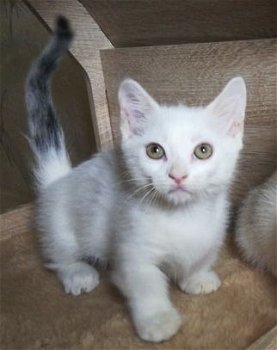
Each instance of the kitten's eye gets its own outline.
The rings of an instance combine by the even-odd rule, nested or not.
[[[148,145],[147,144],[146,151],[147,155],[151,158],[154,159],[160,159],[164,157],[165,156],[165,152],[163,148],[159,144],[153,143]]]
[[[213,152],[212,146],[206,143],[203,143],[195,147],[194,152],[194,154],[197,158],[202,160],[210,158]]]

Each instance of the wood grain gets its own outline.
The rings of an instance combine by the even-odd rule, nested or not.
[[[19,235],[25,233],[30,230],[32,226],[33,216],[33,204],[29,203],[31,204],[26,204],[16,209],[1,215],[0,216],[0,241],[13,237],[15,235]]]
[[[189,105],[207,104],[219,93],[228,80],[237,75],[243,76],[247,84],[248,96],[247,115],[245,133],[245,145],[236,182],[233,191],[233,199],[238,200],[253,186],[261,182],[272,173],[276,165],[276,47],[276,39],[266,39],[262,40],[227,42],[139,48],[125,48],[101,51],[101,53],[114,138],[118,140],[118,114],[117,91],[120,81],[126,77],[132,77],[141,83],[158,101],[169,103],[185,102]]]
[[[169,0],[80,0],[99,25],[115,47],[124,47],[154,45],[166,45],[196,42],[210,42],[230,40],[241,40],[277,37],[276,16],[276,0]]]
[[[94,129],[98,150],[104,149],[112,145],[112,137],[106,98],[104,81],[99,50],[106,48],[112,48],[112,45],[100,29],[98,25],[79,2],[75,0],[59,0],[55,1],[43,0],[28,0],[27,2],[31,7],[50,28],[53,28],[54,22],[57,15],[62,14],[70,20],[75,34],[75,39],[71,51],[72,54],[84,69],[88,82],[91,107],[95,113],[92,113]]]
[[[256,342],[249,347],[248,346],[247,350],[276,350],[277,348],[277,326],[276,326],[268,332],[257,340]]]

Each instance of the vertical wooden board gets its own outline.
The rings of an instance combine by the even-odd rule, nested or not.
[[[115,47],[122,47],[179,44],[197,42],[210,42],[230,40],[244,40],[277,37],[276,16],[276,0],[152,0],[79,0],[96,21]]]
[[[265,40],[245,41],[153,47],[106,50],[101,52],[102,61],[105,77],[109,107],[114,137],[118,139],[119,113],[117,99],[117,92],[121,79],[128,77],[132,77],[142,84],[158,101],[169,103],[184,102],[189,105],[203,105],[208,103],[218,94],[229,79],[239,75],[243,76],[247,84],[248,98],[247,113],[245,133],[245,144],[235,185],[233,191],[233,198],[237,200],[254,185],[259,183],[272,173],[276,165],[276,39],[267,39]]]

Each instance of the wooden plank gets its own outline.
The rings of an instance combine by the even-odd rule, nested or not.
[[[61,13],[70,20],[75,34],[75,38],[71,51],[72,54],[84,69],[88,80],[89,91],[91,107],[95,111],[93,123],[98,150],[101,150],[111,146],[113,142],[107,105],[103,75],[99,50],[107,48],[112,48],[112,45],[103,33],[97,24],[80,3],[75,0],[59,0],[55,1],[37,0],[28,0],[27,2],[32,8],[50,28],[53,28],[55,17]]]
[[[10,238],[16,235],[22,234],[28,231],[32,227],[33,213],[33,204],[30,203],[22,206],[16,209],[1,215],[0,216],[0,241]]]
[[[115,47],[124,47],[154,45],[166,45],[196,42],[210,42],[230,40],[242,40],[277,37],[276,16],[276,0],[185,0],[80,0],[99,25]]]
[[[189,105],[200,105],[209,103],[221,90],[228,80],[233,77],[239,75],[243,76],[246,82],[248,91],[248,99],[245,138],[245,146],[236,183],[233,192],[234,199],[239,199],[251,187],[261,182],[272,173],[276,166],[276,43],[276,39],[264,39],[264,40],[195,44],[172,46],[135,48],[125,48],[101,51],[101,53],[114,138],[118,140],[118,115],[117,90],[121,80],[126,77],[132,77],[138,81],[159,101],[170,103],[185,102]]]
[[[277,348],[277,326],[276,326],[268,332],[257,340],[256,342],[249,347],[248,346],[247,350],[276,350]]]

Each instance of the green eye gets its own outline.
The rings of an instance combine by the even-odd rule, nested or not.
[[[210,158],[213,152],[212,146],[206,143],[203,143],[195,147],[194,152],[194,154],[197,158],[202,160]]]
[[[165,152],[163,148],[158,144],[154,143],[150,144],[146,147],[146,152],[148,156],[149,157],[153,159],[160,159],[164,157],[165,156]]]

